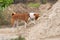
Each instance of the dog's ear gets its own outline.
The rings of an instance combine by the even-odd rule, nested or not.
[[[17,14],[13,12],[12,15],[13,16],[15,14]]]
[[[12,13],[12,17],[14,14],[15,13]]]

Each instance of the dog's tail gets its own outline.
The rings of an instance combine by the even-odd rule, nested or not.
[[[13,12],[12,15],[12,16],[17,13]]]

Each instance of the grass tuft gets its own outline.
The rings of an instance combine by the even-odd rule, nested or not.
[[[18,38],[12,39],[10,40],[25,40],[25,38],[22,38],[20,35]]]
[[[36,8],[40,6],[40,3],[29,3],[28,6],[31,7],[35,7]]]

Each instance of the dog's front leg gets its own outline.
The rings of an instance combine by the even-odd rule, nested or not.
[[[17,20],[16,22],[16,27],[18,27],[18,23],[19,24]]]
[[[36,20],[34,18],[32,21],[33,24],[36,24]]]
[[[25,29],[27,27],[27,23],[25,21]]]

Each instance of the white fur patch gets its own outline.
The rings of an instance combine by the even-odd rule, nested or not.
[[[34,13],[28,13],[30,14],[30,18],[34,19],[35,18]]]

